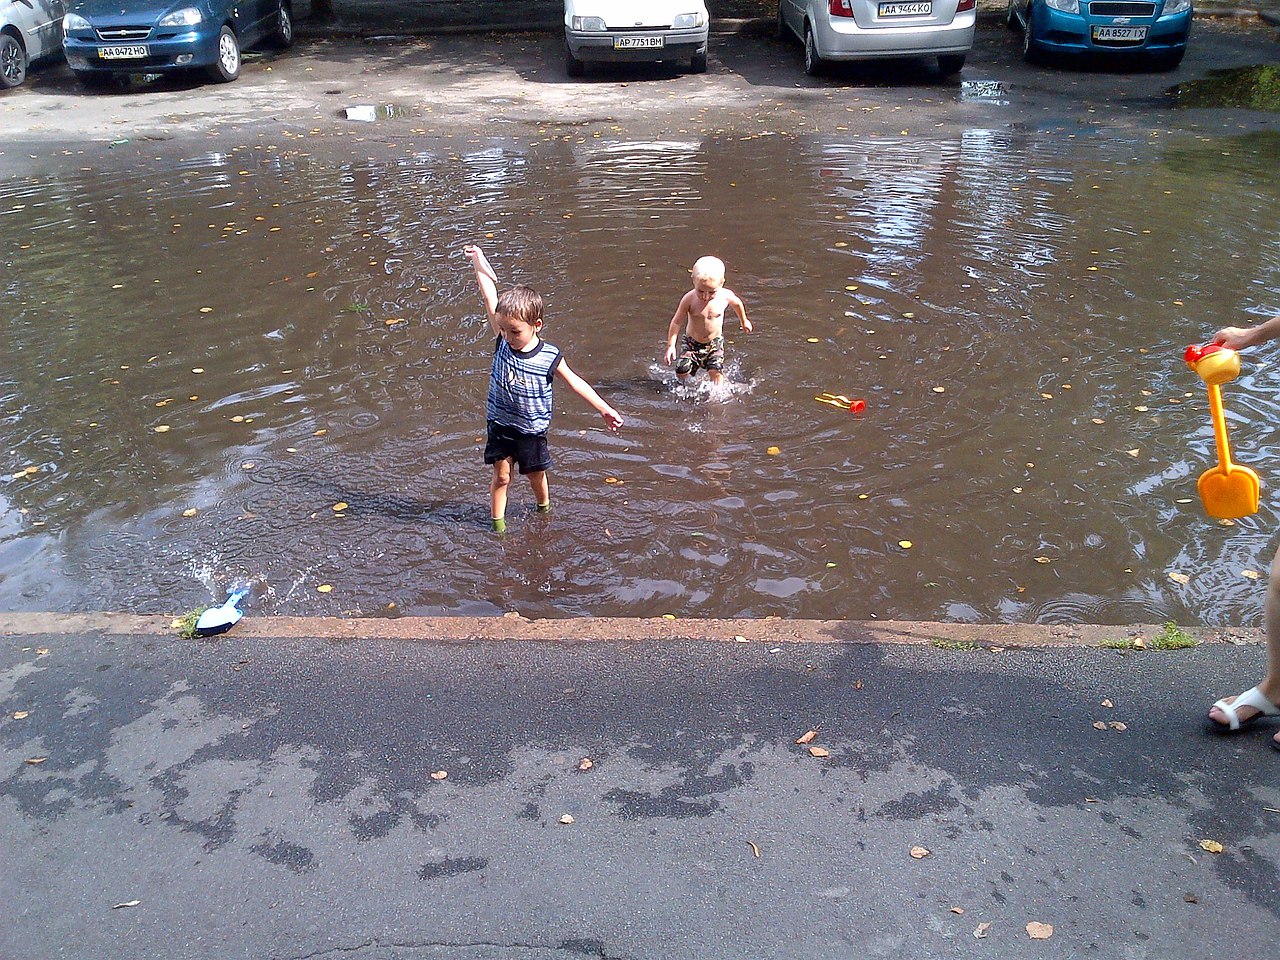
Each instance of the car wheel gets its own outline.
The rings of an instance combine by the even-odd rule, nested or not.
[[[956,55],[939,55],[937,59],[940,72],[944,77],[950,77],[960,72],[963,68],[966,59],[966,55],[962,54]]]
[[[290,3],[286,0],[280,0],[275,18],[275,22],[270,37],[270,45],[280,49],[286,49],[293,44],[294,30]]]
[[[13,88],[19,86],[26,78],[28,63],[26,51],[16,37],[10,34],[0,34],[0,87],[7,88]]]
[[[235,31],[228,27],[224,26],[218,36],[218,57],[209,69],[209,79],[216,83],[229,83],[240,75],[240,41],[236,39]]]
[[[1019,23],[1017,12],[1016,0],[1008,0],[1006,13],[1005,24],[1010,30],[1018,29]]]
[[[1030,7],[1028,7],[1027,18],[1022,28],[1022,60],[1029,64],[1034,64],[1040,61],[1040,54],[1032,35],[1032,22]]]
[[[691,61],[691,71],[696,74],[702,74],[707,72],[708,66],[707,54],[705,52],[700,54],[694,54]]]
[[[577,58],[566,43],[565,52],[565,66],[566,74],[572,78],[582,78],[585,74],[585,62]]]
[[[824,71],[825,65],[817,50],[813,35],[812,29],[806,25],[804,39],[804,68],[807,75],[815,77],[821,76]]]

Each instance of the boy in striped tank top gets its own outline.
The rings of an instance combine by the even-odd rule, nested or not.
[[[501,533],[506,531],[505,512],[513,464],[529,479],[539,512],[551,511],[547,471],[552,465],[546,438],[553,411],[553,378],[558,377],[600,414],[611,431],[618,431],[624,419],[569,367],[559,349],[538,338],[543,325],[543,304],[539,293],[524,285],[517,286],[498,294],[496,274],[479,246],[467,245],[463,251],[471,261],[495,340],[486,407],[487,435],[484,462],[494,467],[490,490],[492,530]]]

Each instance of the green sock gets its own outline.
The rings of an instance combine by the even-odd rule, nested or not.
[[[537,504],[537,511],[541,513],[548,513],[552,510],[551,503],[549,500],[545,503]]]
[[[492,531],[499,533],[506,533],[506,522],[504,518],[492,518],[491,521]]]

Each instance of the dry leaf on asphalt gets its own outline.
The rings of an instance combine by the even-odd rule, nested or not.
[[[559,819],[559,823],[566,825],[572,825],[575,821],[571,814],[563,814]]]
[[[437,781],[442,781],[448,778],[448,772],[445,770],[437,770],[430,774],[430,779]]]
[[[816,736],[817,730],[810,729],[795,741],[796,744],[803,745],[810,743]]]
[[[577,768],[580,771],[586,771],[592,769],[594,765],[593,761],[589,758],[584,757],[580,761]]]
[[[22,710],[20,711],[15,711],[13,714],[13,719],[17,720],[26,719],[29,715],[29,711]]]
[[[983,922],[976,927],[973,933],[973,937],[980,939],[986,938],[989,930],[992,926],[992,922]]]
[[[142,901],[136,899],[130,901],[113,904],[112,909],[130,908],[138,906]]]
[[[1053,935],[1054,929],[1052,925],[1039,922],[1034,921],[1027,923],[1026,928],[1028,934],[1031,939],[1040,940],[1047,940]]]
[[[966,912],[964,909],[958,906],[954,906],[950,908],[950,912],[957,915],[962,915]]]
[[[46,756],[39,756],[37,757],[27,758],[24,763],[31,765],[36,765],[43,764],[49,758]]]
[[[811,756],[818,758],[824,758],[830,755],[828,750],[819,746],[812,746],[808,748]]]
[[[931,851],[928,849],[918,845],[912,847],[910,850],[910,856],[914,859],[922,859],[930,855]]]
[[[1210,839],[1203,839],[1198,843],[1202,849],[1210,853],[1219,854],[1224,851],[1224,846],[1218,841]]]
[[[747,843],[750,847],[753,853],[754,857],[758,859],[761,855],[758,846],[752,841],[748,840]]]

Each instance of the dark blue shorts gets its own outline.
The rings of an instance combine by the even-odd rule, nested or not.
[[[484,462],[489,465],[512,457],[518,465],[520,474],[549,470],[552,465],[545,432],[538,434],[527,434],[511,427],[488,420],[487,425],[487,441],[484,454]]]

